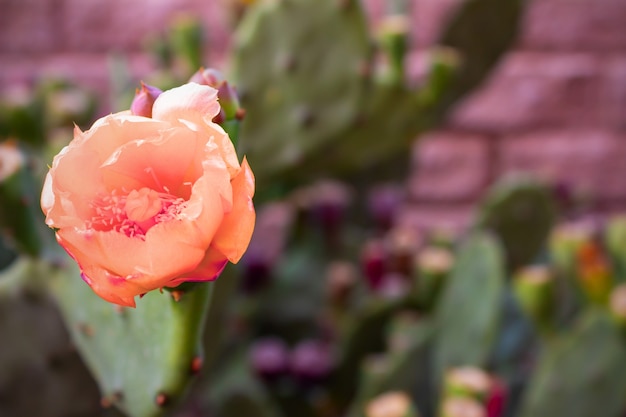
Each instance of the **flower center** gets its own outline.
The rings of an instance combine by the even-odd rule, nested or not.
[[[164,192],[158,192],[152,189],[145,187],[138,190],[132,190],[129,194],[115,190],[111,194],[101,196],[90,203],[94,210],[94,215],[87,223],[87,227],[99,231],[105,231],[114,230],[125,234],[130,237],[138,237],[144,240],[146,232],[157,223],[177,219],[186,206],[185,200]]]

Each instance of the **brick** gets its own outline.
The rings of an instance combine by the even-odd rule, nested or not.
[[[546,50],[573,51],[613,51],[622,52],[626,47],[626,37],[624,33],[624,22],[626,22],[626,3],[622,0],[535,0],[530,3],[523,25],[520,42],[523,48]]]
[[[108,55],[90,53],[82,54],[65,53],[48,56],[24,56],[7,59],[7,65],[0,66],[0,93],[7,90],[13,85],[27,85],[32,86],[38,81],[49,78],[55,78],[66,79],[97,94],[100,102],[101,114],[107,113],[111,111],[109,99],[111,95],[110,87],[109,60]],[[149,75],[153,73],[153,62],[144,54],[134,54],[125,56],[130,78],[138,82],[142,79],[147,79]],[[5,57],[0,54],[0,62]]]
[[[181,13],[199,14],[200,7],[189,0],[174,0],[170,1],[152,0],[137,0],[130,2],[122,0],[92,0],[87,2],[80,0],[64,0],[63,17],[63,36],[65,47],[72,51],[95,52],[108,52],[112,50],[136,51],[142,49],[148,36],[165,32],[169,24],[175,16]],[[204,2],[209,7],[216,7],[211,5],[215,2]],[[206,26],[210,27],[212,22],[205,21]]]
[[[56,20],[59,0],[44,1],[34,0],[2,0],[0,16],[0,51],[4,53],[10,53],[29,54],[53,51],[58,47],[59,31],[60,26]]]
[[[603,93],[607,95],[609,102],[605,109],[606,114],[609,124],[615,126],[620,129],[626,130],[626,55],[621,56],[616,56],[608,59],[604,67],[605,73],[603,89]]]
[[[411,229],[426,234],[436,231],[447,231],[455,233],[460,233],[465,230],[472,224],[473,218],[473,206],[469,204],[411,204],[404,207],[398,215],[396,222],[397,227]]]
[[[418,47],[425,47],[435,44],[446,27],[449,20],[463,1],[461,0],[419,0],[413,2],[412,13],[412,27],[413,25],[412,38],[413,44]]]
[[[607,122],[606,107],[611,105],[606,93],[602,88],[602,62],[592,55],[584,53],[560,54],[513,52],[506,56],[484,86],[460,102],[453,111],[450,121],[451,125],[459,129],[466,129],[500,133],[532,127],[552,127],[565,124],[582,127]]]
[[[596,129],[571,129],[569,130],[548,130],[510,136],[501,141],[499,151],[500,155],[498,171],[501,175],[513,172],[532,172],[548,180],[561,182],[588,192],[600,200],[617,200],[626,198],[626,162],[626,134]]]
[[[417,143],[414,149],[413,164],[415,168],[409,180],[410,196],[417,201],[462,201],[471,199],[480,193],[488,178],[489,158],[487,139],[483,136],[460,133],[442,131],[425,134]]]

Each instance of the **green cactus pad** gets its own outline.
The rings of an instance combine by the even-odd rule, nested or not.
[[[626,405],[626,345],[618,328],[605,311],[597,310],[589,310],[581,319],[572,333],[564,335],[546,347],[540,359],[519,414],[520,417],[552,417],[557,416],[580,417],[604,416],[609,417],[618,417],[622,415]]]
[[[555,220],[555,203],[548,187],[538,181],[527,176],[505,178],[492,187],[483,201],[479,209],[477,225],[492,231],[499,237],[505,247],[508,267],[512,270],[529,263],[537,256],[544,245]]]
[[[525,0],[468,0],[463,2],[451,19],[440,39],[440,44],[451,48],[457,52],[462,63],[460,70],[449,88],[441,98],[440,102],[444,107],[456,101],[477,86],[484,80],[501,57],[515,41],[520,21],[524,10]]]
[[[246,113],[246,118],[243,124],[240,143],[259,177],[279,171],[286,166],[294,165],[310,150],[331,139],[351,123],[361,103],[364,79],[358,74],[369,61],[370,43],[365,19],[357,1],[315,0],[281,0],[261,3],[248,11],[237,32],[233,62],[238,86]]]
[[[169,292],[152,291],[137,301],[137,309],[121,308],[103,301],[81,280],[76,269],[58,270],[51,279],[51,287],[56,297],[73,340],[100,387],[104,404],[114,405],[132,417],[159,416],[181,397],[186,386],[201,363],[201,331],[210,296],[211,284],[202,285],[183,295],[177,303]]]
[[[432,322],[427,319],[419,319],[418,321],[410,324],[402,323],[392,323],[391,338],[402,338],[395,348],[383,354],[378,355],[372,359],[366,360],[362,367],[359,390],[348,414],[352,417],[362,417],[367,402],[377,396],[390,391],[416,392],[420,394],[417,401],[420,411],[424,411],[429,404],[424,404],[430,395],[428,384],[424,377],[428,377],[429,359],[429,351],[431,336],[433,332]]]
[[[505,276],[503,251],[495,238],[484,232],[475,232],[462,244],[455,264],[436,310],[435,320],[437,325],[436,344],[434,355],[436,374],[438,378],[450,367],[470,365],[484,367],[492,350],[499,324],[501,306],[504,293]]]
[[[626,215],[623,214],[612,218],[608,221],[605,230],[605,244],[611,256],[617,277],[622,282],[626,281]]]

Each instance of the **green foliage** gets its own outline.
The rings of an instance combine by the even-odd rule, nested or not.
[[[416,88],[405,85],[403,73],[390,78],[376,69],[377,50],[372,48],[373,43],[359,2],[355,0],[283,0],[261,2],[247,13],[238,29],[233,60],[236,77],[248,115],[242,127],[242,144],[261,185],[271,181],[308,181],[321,175],[346,176],[362,173],[364,169],[376,169],[396,156],[402,155],[418,133],[432,126],[444,116],[449,107],[472,88],[479,84],[513,40],[521,10],[521,1],[495,2],[491,0],[476,0],[463,3],[442,38],[442,44],[452,48],[432,50],[430,72],[424,84]],[[397,46],[408,34],[409,23],[390,29]],[[397,72],[404,60],[403,48],[395,48],[388,57]]]
[[[465,240],[459,250],[457,260],[436,310],[435,321],[437,327],[436,338],[437,345],[434,355],[434,363],[437,378],[441,378],[444,372],[451,367],[470,365],[481,367],[486,366],[494,344],[498,327],[506,275],[505,274],[503,252],[496,239],[484,232],[476,232]]]
[[[180,399],[189,381],[202,359],[200,340],[204,317],[212,286],[206,284],[184,294],[178,303],[168,292],[162,293],[155,291],[148,293],[139,301],[136,309],[119,308],[104,301],[94,294],[88,286],[81,283],[76,269],[60,269],[48,278],[72,338],[99,385],[102,392],[104,402],[118,407],[130,416],[144,417],[162,415],[169,406]]]
[[[392,320],[388,343],[390,349],[385,353],[380,353],[363,361],[358,392],[347,416],[355,417],[362,416],[366,404],[375,397],[390,391],[419,392],[418,404],[420,411],[428,410],[430,405],[429,400],[433,393],[429,389],[428,379],[430,363],[430,343],[433,330],[432,321],[414,318],[409,323],[401,314]]]
[[[549,189],[546,185],[528,177],[509,177],[503,179],[490,189],[480,206],[476,226],[493,231],[502,242],[505,248],[508,268],[512,270],[532,262],[542,249],[555,220],[555,204]]]
[[[554,416],[587,417],[596,416],[600,412],[602,416],[613,417],[621,416],[626,406],[626,347],[622,334],[606,312],[599,310],[589,310],[581,319],[573,331],[560,337],[545,347],[541,355],[535,374],[530,382],[529,389],[520,411],[520,417],[550,417]]]
[[[39,208],[39,198],[40,192],[33,174],[26,161],[27,156],[15,147],[16,157],[21,157],[22,161],[14,172],[0,181],[0,226],[10,241],[17,250],[34,257],[41,253],[45,244],[52,240],[50,232],[44,224],[44,218]]]
[[[626,215],[622,215],[611,218],[606,226],[605,244],[615,266],[617,277],[620,281],[626,281]]]
[[[248,13],[238,29],[233,60],[237,82],[247,113],[242,132],[243,151],[254,159],[255,173],[263,185],[263,179],[281,172],[299,162],[310,151],[348,128],[355,118],[363,97],[364,78],[358,74],[368,64],[371,50],[364,15],[355,1],[346,2],[347,7],[336,1],[285,0],[287,1],[262,2]],[[259,170],[259,165],[263,160],[272,161]]]

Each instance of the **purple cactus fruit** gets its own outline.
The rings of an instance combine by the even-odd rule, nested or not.
[[[291,374],[300,382],[306,385],[316,384],[321,382],[331,373],[333,366],[333,357],[330,347],[327,343],[317,340],[306,340],[298,344],[291,352],[290,365]]]
[[[289,353],[288,346],[280,339],[273,337],[269,337],[257,340],[252,346],[250,353],[250,359],[251,365],[256,374],[262,379],[268,382],[272,382],[286,374],[289,367]]]
[[[376,291],[382,284],[383,278],[387,270],[387,253],[384,245],[382,241],[375,239],[366,242],[362,250],[361,257],[361,262],[363,271],[367,279],[370,289]]]

